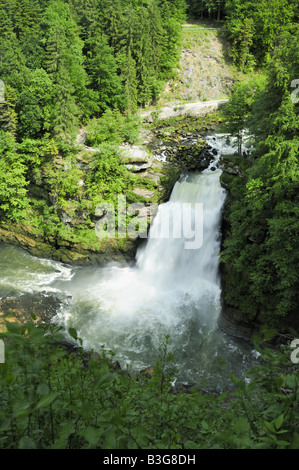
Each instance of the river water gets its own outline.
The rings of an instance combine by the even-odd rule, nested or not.
[[[176,381],[185,383],[202,384],[205,389],[219,391],[230,385],[230,373],[241,376],[255,360],[255,352],[250,344],[227,336],[218,329],[217,322],[221,309],[221,288],[218,264],[221,236],[220,230],[221,212],[226,195],[218,180],[222,170],[216,167],[221,154],[232,153],[233,149],[226,142],[224,136],[212,137],[206,139],[218,153],[208,169],[201,173],[184,174],[175,186],[169,202],[160,205],[146,241],[137,252],[135,266],[125,267],[114,264],[103,267],[74,267],[50,260],[38,259],[18,248],[4,245],[0,246],[0,290],[3,295],[42,292],[47,295],[62,295],[65,300],[53,320],[67,329],[71,327],[76,329],[86,349],[99,350],[103,347],[114,352],[122,367],[137,371],[155,363],[158,358],[165,336],[169,334],[169,350],[174,356],[173,364],[176,370]]]

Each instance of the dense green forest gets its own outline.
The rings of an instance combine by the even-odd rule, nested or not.
[[[138,121],[134,114],[136,108],[154,102],[162,87],[172,74],[180,53],[181,24],[185,17],[185,1],[87,1],[19,1],[11,0],[1,2],[0,19],[1,36],[0,49],[1,53],[0,76],[5,88],[5,100],[0,105],[0,148],[2,153],[0,180],[0,214],[2,223],[14,224],[18,220],[22,225],[21,232],[30,232],[52,246],[60,247],[78,242],[90,246],[99,243],[94,230],[94,213],[100,201],[115,200],[115,195],[133,188],[133,177],[121,164],[117,146],[123,141],[133,142],[138,135]],[[105,144],[101,152],[85,158],[92,171],[87,175],[77,158],[79,151],[75,141],[80,126],[87,126],[87,143],[95,145]],[[64,214],[75,221],[75,229],[64,223]],[[11,224],[4,227],[10,231]]]
[[[229,214],[231,229],[224,243],[222,260],[226,265],[226,274],[223,278],[227,304],[238,308],[243,317],[251,321],[279,328],[291,326],[298,328],[298,268],[299,256],[297,235],[299,226],[298,209],[299,180],[298,151],[299,108],[293,81],[299,76],[298,31],[298,3],[283,1],[268,2],[227,2],[228,21],[227,26],[232,42],[231,55],[241,69],[250,70],[258,66],[255,76],[235,85],[234,93],[224,112],[229,121],[228,129],[238,136],[241,129],[247,128],[254,137],[253,150],[249,158],[241,164],[241,178],[231,179],[231,191],[234,199]]]
[[[229,59],[243,74],[244,79],[235,83],[230,101],[217,116],[225,129],[241,141],[243,128],[253,136],[253,149],[247,157],[233,157],[238,166],[238,175],[223,173],[221,179],[229,194],[225,217],[226,226],[221,258],[224,303],[238,311],[243,320],[284,334],[283,339],[293,338],[299,330],[298,309],[299,168],[298,163],[299,94],[298,5],[297,0],[189,0],[186,5],[185,0],[1,0],[0,5],[0,77],[6,94],[0,104],[0,224],[6,230],[19,224],[42,237],[45,243],[59,248],[74,242],[92,246],[96,241],[93,216],[96,206],[103,200],[115,201],[117,194],[132,190],[135,177],[121,166],[118,146],[123,142],[134,143],[138,137],[140,123],[136,115],[137,109],[155,104],[166,82],[173,77],[179,60],[182,25],[187,19],[223,30],[230,44]],[[71,358],[68,350],[58,347],[58,328],[25,326],[7,325],[8,331],[0,335],[6,342],[7,363],[0,366],[0,448],[149,448],[153,449],[238,448],[299,448],[298,403],[299,398],[298,365],[291,362],[288,344],[271,350],[260,348],[263,354],[259,367],[249,373],[250,381],[233,379],[234,390],[216,397],[193,388],[190,394],[173,394],[169,357],[165,343],[152,379],[111,371],[111,357],[86,355],[80,348]],[[77,160],[76,137],[82,125],[87,129],[87,144],[101,148],[86,163],[91,171],[87,173]],[[71,227],[64,222],[65,214],[71,214],[76,223]]]
[[[291,99],[294,90],[291,86],[292,80],[299,74],[298,37],[298,34],[285,33],[281,38],[267,67],[268,77],[265,84],[262,78],[238,85],[227,109],[228,114],[235,117],[234,128],[245,125],[254,135],[254,150],[249,159],[242,164],[243,177],[232,182],[231,188],[235,199],[231,207],[231,235],[224,241],[225,248],[222,254],[222,261],[232,268],[225,278],[227,298],[230,305],[237,305],[245,317],[274,327],[295,325],[298,329],[298,268],[299,256],[297,235],[299,227],[298,208],[299,171],[298,164],[298,129],[299,125],[298,104]]]
[[[121,111],[133,112],[137,106],[151,102],[158,94],[161,86],[171,73],[176,63],[179,51],[177,47],[180,35],[180,24],[184,17],[184,1],[110,1],[20,1],[1,1],[1,64],[0,75],[6,86],[6,107],[1,114],[2,128],[9,130],[19,140],[26,138],[42,138],[46,134],[57,137],[69,135],[78,123],[100,115],[108,108],[117,108]]]

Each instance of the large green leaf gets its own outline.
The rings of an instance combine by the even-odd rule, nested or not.
[[[61,393],[57,392],[52,392],[47,395],[42,397],[39,401],[35,407],[35,410],[48,407],[51,403],[55,401],[55,400],[59,395]]]

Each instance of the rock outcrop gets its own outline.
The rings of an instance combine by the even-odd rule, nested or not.
[[[21,324],[33,321],[33,317],[37,324],[44,322],[49,323],[59,310],[65,299],[59,298],[58,296],[35,292],[34,294],[24,293],[21,296],[17,293],[11,292],[10,295],[0,296],[0,333],[5,327],[5,322]],[[34,317],[31,316],[34,312]]]
[[[124,264],[131,262],[134,258],[140,240],[132,239],[125,239],[120,246],[115,240],[108,239],[100,241],[96,246],[87,242],[85,244],[79,243],[75,243],[71,240],[66,239],[58,241],[54,239],[45,239],[44,234],[32,230],[31,226],[24,223],[16,223],[12,224],[8,222],[4,223],[0,223],[0,242],[19,246],[27,251],[34,256],[56,260],[67,264],[82,265],[96,265],[103,266],[110,262],[114,261]]]

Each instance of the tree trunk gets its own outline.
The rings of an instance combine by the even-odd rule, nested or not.
[[[240,158],[242,155],[242,142],[243,130],[241,130],[239,131],[238,140],[238,154]]]
[[[219,22],[221,15],[221,0],[219,0],[218,3],[217,19]]]

